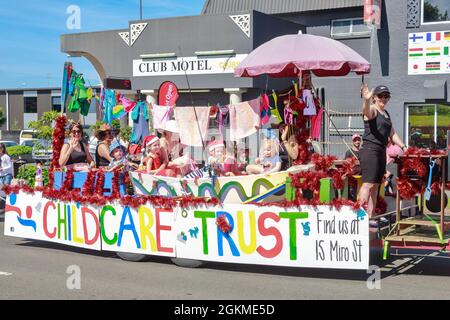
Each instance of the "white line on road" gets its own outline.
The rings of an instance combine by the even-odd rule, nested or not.
[[[13,274],[11,273],[5,272],[1,272],[0,270],[0,276],[9,276]]]

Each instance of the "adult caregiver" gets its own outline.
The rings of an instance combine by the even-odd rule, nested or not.
[[[359,196],[360,202],[368,204],[368,214],[370,218],[373,218],[377,200],[379,187],[381,183],[386,170],[386,149],[389,139],[404,150],[407,148],[394,129],[390,115],[385,108],[391,96],[390,90],[387,86],[381,85],[370,91],[367,85],[363,84],[361,90],[363,98],[363,104],[362,108],[364,121],[364,126],[363,143],[360,152],[360,162],[362,174],[362,185]]]

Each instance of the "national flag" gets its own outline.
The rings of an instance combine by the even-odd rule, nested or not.
[[[433,33],[426,33],[426,40],[427,42],[434,41],[440,41],[441,39],[441,33],[439,32],[434,33],[435,36],[433,38]]]
[[[425,38],[422,36],[420,36],[414,33],[413,35],[409,37],[410,41],[411,39],[413,43],[416,43],[416,40],[422,40]],[[449,40],[450,38],[450,32],[449,34]]]
[[[444,32],[444,40],[449,40],[450,42],[450,32]]]
[[[409,57],[422,57],[423,55],[423,48],[410,48],[409,51]]]
[[[441,48],[439,47],[430,47],[426,49],[427,53],[426,52],[426,56],[439,56],[441,55],[440,50],[441,52]]]
[[[440,70],[440,62],[426,62],[426,70],[429,71],[436,71]]]

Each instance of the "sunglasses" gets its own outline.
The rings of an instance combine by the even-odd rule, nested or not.
[[[71,132],[74,134],[81,134],[81,131],[79,130],[72,130]]]
[[[391,95],[390,94],[381,94],[377,96],[381,99],[384,99],[382,98],[387,99],[391,98]]]

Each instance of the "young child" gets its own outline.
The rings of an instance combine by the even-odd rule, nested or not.
[[[208,160],[208,164],[214,172],[216,176],[230,176],[234,175],[233,172],[233,166],[235,162],[235,158],[226,152],[225,145],[223,141],[219,140],[215,140],[210,142],[208,146],[209,155]]]
[[[176,177],[176,173],[172,170],[167,168],[169,162],[167,154],[164,148],[161,148],[160,139],[154,135],[144,137],[143,145],[145,149],[146,156],[143,160],[144,166],[145,164],[146,172],[150,174],[163,176]]]
[[[112,161],[111,161],[109,166],[108,167],[108,171],[112,171],[118,168],[121,168],[122,170],[129,171],[138,167],[134,164],[129,162],[126,158],[126,152],[125,147],[124,147],[116,140],[115,140],[111,143],[110,148],[110,156],[112,157]]]
[[[43,179],[42,162],[38,160],[36,162],[36,168],[35,183],[35,187],[43,187]]]
[[[246,170],[248,174],[260,174],[264,173],[268,174],[280,171],[281,167],[281,160],[279,156],[278,148],[276,140],[268,138],[264,140],[262,154],[260,157],[255,159],[255,164],[247,166]]]

